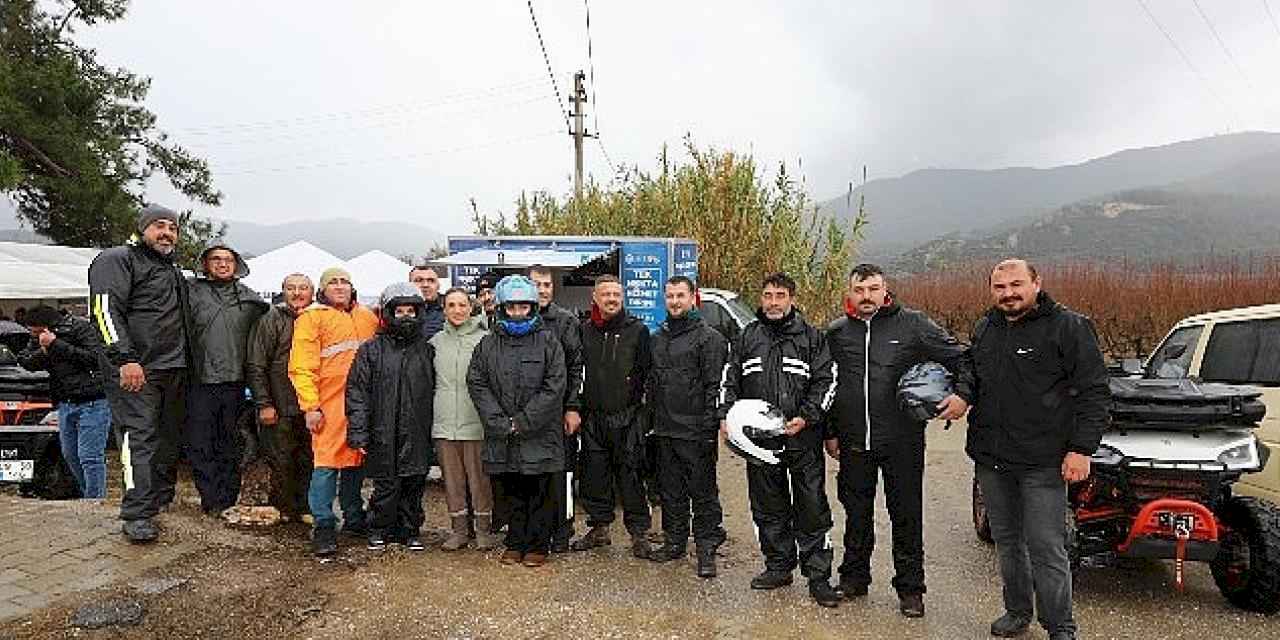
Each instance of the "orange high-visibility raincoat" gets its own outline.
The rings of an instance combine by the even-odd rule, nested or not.
[[[320,409],[323,415],[320,429],[312,435],[313,462],[315,467],[330,468],[358,467],[363,463],[360,454],[348,446],[346,440],[348,423],[345,410],[345,392],[348,373],[360,344],[372,337],[380,324],[377,314],[355,303],[349,312],[318,303],[304,309],[295,322],[288,368],[288,375],[295,388],[300,408],[304,412]]]

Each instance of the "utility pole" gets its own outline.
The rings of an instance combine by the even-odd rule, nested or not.
[[[583,146],[584,138],[588,136],[584,126],[584,105],[587,97],[584,85],[585,75],[580,69],[574,76],[574,87],[571,97],[571,102],[573,106],[573,129],[571,133],[574,139],[575,161],[574,188],[575,202],[580,200],[582,195],[584,158],[583,157]]]

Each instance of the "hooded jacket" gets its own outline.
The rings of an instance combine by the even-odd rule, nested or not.
[[[89,270],[91,321],[102,337],[106,359],[116,367],[129,363],[137,363],[147,370],[185,369],[190,365],[188,285],[172,255],[163,255],[139,240],[131,244],[105,249],[92,261]]]
[[[967,349],[924,314],[891,301],[867,321],[851,315],[837,319],[828,326],[826,336],[831,355],[838,365],[840,377],[835,400],[828,421],[828,437],[839,437],[842,449],[859,450],[877,450],[882,447],[907,442],[923,446],[924,424],[909,418],[903,411],[897,398],[898,382],[907,369],[918,363],[933,361],[943,365],[953,374],[956,394],[971,404],[973,397],[973,373]]]
[[[430,339],[444,328],[445,322],[442,304],[442,296],[438,296],[434,301],[426,301],[423,308],[424,318],[422,324],[422,334],[426,339]]]
[[[481,340],[488,334],[483,317],[470,316],[458,328],[446,322],[444,328],[430,339],[434,352],[434,367],[436,378],[434,398],[434,418],[432,422],[432,437],[437,439],[478,441],[484,439],[484,428],[467,386],[467,373],[474,353]]]
[[[467,385],[484,427],[485,437],[481,460],[488,474],[507,473],[538,474],[562,471],[564,464],[563,424],[563,404],[566,376],[564,352],[558,339],[541,326],[522,336],[509,335],[500,322],[495,324],[495,330],[481,340],[471,360],[467,376]]]
[[[256,406],[260,408],[269,406],[274,407],[281,417],[301,416],[295,389],[288,375],[288,366],[296,316],[286,305],[282,304],[271,308],[259,319],[251,333],[246,364],[246,377]]]
[[[346,436],[348,422],[345,411],[345,392],[348,374],[359,346],[372,337],[379,326],[379,319],[371,310],[354,303],[348,311],[317,302],[304,310],[296,320],[289,360],[289,377],[295,389],[300,411],[320,410],[323,416],[319,431],[311,435],[315,468],[345,468],[361,466],[362,457],[348,446]]]
[[[655,435],[690,440],[714,442],[718,434],[720,388],[728,349],[726,339],[692,311],[684,317],[666,319],[652,339],[653,364],[649,374],[646,396],[653,413]]]
[[[651,361],[650,334],[646,325],[623,309],[607,321],[601,316],[598,307],[593,306],[591,317],[581,323],[581,334],[583,369],[583,384],[579,404],[585,411],[606,414],[618,413],[641,403]]]
[[[57,338],[45,349],[41,349],[37,338],[31,338],[26,349],[18,355],[18,362],[25,369],[32,371],[49,371],[50,397],[56,403],[77,403],[93,401],[104,397],[103,378],[100,356],[102,344],[101,338],[86,321],[70,316],[66,316],[49,329]]]
[[[190,283],[190,300],[193,353],[192,362],[194,382],[205,384],[243,382],[246,377],[245,368],[248,352],[249,335],[257,321],[270,307],[256,293],[239,281],[249,274],[249,268],[237,252],[224,245],[212,245],[199,256],[201,265],[210,252],[220,249],[230,251],[236,260],[236,268],[230,281],[218,281],[211,279],[205,273]]]
[[[574,313],[552,302],[539,311],[545,327],[560,340],[565,353],[567,376],[564,407],[566,411],[580,409],[580,397],[583,385],[583,372],[581,322]]]
[[[838,366],[831,358],[825,339],[819,331],[807,323],[794,308],[789,315],[777,321],[768,319],[760,309],[756,318],[735,338],[723,370],[719,408],[719,419],[724,419],[733,403],[742,398],[764,399],[780,409],[787,418],[802,417],[807,426],[797,434],[786,438],[786,449],[806,449],[819,446],[823,437],[823,419],[833,403],[839,376]]]
[[[1045,292],[1039,293],[1036,307],[1018,320],[1010,323],[998,309],[992,309],[976,324],[972,350],[976,382],[976,399],[969,415],[966,451],[975,462],[986,466],[1022,469],[1060,466],[1067,451],[1091,456],[1097,449],[1108,418],[1109,389],[1108,374],[1091,320],[1057,303]]]
[[[423,475],[429,471],[435,383],[433,346],[418,332],[409,337],[401,337],[385,331],[360,346],[348,376],[345,391],[347,425],[346,440],[351,449],[365,449],[364,470],[369,478],[384,478]]]

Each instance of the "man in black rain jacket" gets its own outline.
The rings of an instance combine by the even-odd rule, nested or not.
[[[794,307],[795,281],[780,272],[765,277],[757,319],[746,326],[734,341],[723,373],[721,419],[736,400],[749,398],[764,399],[779,409],[788,420],[786,444],[778,466],[748,464],[748,485],[751,507],[766,568],[750,582],[753,589],[773,589],[790,584],[797,562],[809,584],[810,595],[822,606],[837,607],[841,598],[829,583],[833,556],[829,534],[833,522],[825,491],[825,464],[822,452],[824,417],[834,398],[839,373],[820,331],[808,324]]]
[[[866,595],[871,579],[870,564],[874,543],[874,505],[878,476],[884,475],[884,492],[892,526],[895,573],[893,585],[899,596],[901,614],[912,618],[924,615],[923,483],[926,424],[905,414],[897,396],[899,379],[912,365],[932,361],[940,363],[954,375],[955,393],[936,408],[941,418],[950,420],[962,417],[973,395],[971,367],[966,348],[921,312],[900,306],[889,293],[881,267],[860,263],[850,274],[845,317],[833,321],[827,329],[828,345],[841,373],[835,402],[828,424],[828,452],[839,460],[838,495],[846,513],[844,557],[840,567],[840,589],[846,598]]]
[[[248,358],[250,333],[258,320],[270,307],[240,280],[249,274],[248,266],[236,251],[221,243],[205,248],[200,257],[201,276],[190,283],[192,354],[192,387],[187,397],[186,453],[201,500],[201,507],[207,514],[217,514],[237,503],[240,487],[240,451],[237,442],[237,419],[246,402],[246,363]]]
[[[389,541],[402,542],[413,552],[425,549],[420,537],[425,518],[422,503],[430,463],[427,453],[433,446],[431,436],[435,382],[434,349],[422,332],[424,302],[417,288],[409,283],[395,283],[386,288],[380,298],[381,329],[377,336],[360,346],[347,378],[345,405],[348,422],[347,441],[350,448],[364,452],[364,474],[372,482],[373,492],[370,498],[371,519],[368,546],[370,550],[382,550]]]
[[[726,339],[702,320],[696,309],[696,287],[688,277],[676,276],[666,282],[667,319],[652,339],[653,366],[650,370],[647,397],[652,409],[658,453],[658,474],[662,499],[662,522],[666,543],[654,552],[652,559],[661,562],[685,557],[689,532],[691,506],[699,577],[716,576],[715,551],[725,539],[716,473],[718,454],[719,395],[727,349]]]
[[[103,250],[89,267],[91,321],[102,335],[108,367],[105,385],[113,420],[118,429],[126,491],[120,504],[124,535],[133,543],[154,542],[159,533],[151,519],[174,499],[178,445],[184,413],[188,365],[190,360],[188,286],[174,260],[179,228],[176,211],[157,205],[149,205],[140,212],[137,228],[140,239],[128,245]]]
[[[646,422],[641,403],[651,358],[649,330],[644,323],[628,314],[622,305],[622,286],[617,277],[606,275],[597,279],[593,292],[592,314],[581,326],[584,380],[580,403],[583,412],[581,492],[590,530],[572,544],[572,549],[581,551],[610,544],[609,528],[614,518],[615,490],[621,494],[625,526],[631,537],[631,552],[637,558],[648,558],[652,551],[646,537],[651,524],[651,515],[641,479]]]

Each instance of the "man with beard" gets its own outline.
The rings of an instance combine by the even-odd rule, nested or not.
[[[631,538],[631,553],[638,558],[647,559],[653,551],[646,537],[651,524],[651,516],[640,476],[644,453],[644,425],[641,403],[650,362],[650,336],[647,326],[623,309],[623,292],[620,280],[613,275],[603,275],[595,281],[591,317],[581,324],[584,380],[580,402],[584,415],[582,430],[582,477],[579,484],[590,530],[571,545],[574,550],[583,551],[611,544],[609,528],[614,519],[615,491],[621,494],[625,526]]]
[[[238,253],[225,244],[218,243],[207,248],[200,256],[201,276],[190,283],[192,346],[192,388],[187,396],[186,452],[201,499],[201,507],[206,514],[216,515],[237,503],[241,482],[239,449],[236,439],[237,418],[245,399],[245,369],[249,335],[254,325],[269,307],[259,296],[239,281],[249,274],[249,269]]]
[[[555,506],[555,524],[550,548],[553,553],[567,553],[574,532],[574,511],[572,485],[573,474],[577,466],[578,444],[578,433],[581,423],[579,408],[579,395],[582,386],[583,370],[581,355],[580,323],[574,314],[553,302],[555,287],[552,269],[541,266],[532,266],[528,271],[528,276],[537,288],[539,315],[543,324],[560,342],[565,354],[567,378],[563,411],[565,462],[563,471],[557,473],[553,483],[552,493]]]
[[[1072,576],[1066,548],[1067,485],[1088,479],[1091,455],[1097,450],[1106,421],[1109,396],[1108,375],[1091,320],[1060,305],[1041,289],[1041,280],[1034,267],[1024,260],[1012,259],[996,264],[989,281],[993,307],[975,325],[972,350],[976,379],[976,398],[969,418],[966,451],[975,463],[975,472],[986,506],[1001,569],[1005,613],[990,625],[993,636],[1011,637],[1025,633],[1034,613],[1052,640],[1075,639],[1077,628],[1072,612]]]
[[[689,530],[691,504],[698,576],[708,578],[716,576],[715,553],[726,537],[718,492],[716,470],[718,457],[719,393],[727,349],[726,339],[703,321],[695,307],[697,297],[695,284],[686,276],[674,276],[665,285],[667,318],[653,338],[653,361],[646,395],[653,410],[654,430],[658,453],[657,467],[662,503],[662,525],[665,536],[665,543],[653,553],[652,561],[665,562],[685,557]]]
[[[108,367],[105,387],[114,421],[120,431],[120,445],[125,487],[120,514],[123,532],[131,543],[154,542],[159,533],[151,519],[174,498],[179,439],[184,410],[190,354],[188,323],[189,315],[187,283],[174,259],[179,230],[177,213],[154,203],[142,209],[136,226],[141,240],[100,252],[88,269],[93,322],[102,335]]]
[[[825,468],[822,450],[824,413],[830,408],[836,390],[837,370],[821,332],[807,323],[794,307],[796,283],[784,273],[775,273],[764,278],[758,315],[735,339],[724,369],[720,412],[722,433],[728,434],[725,417],[735,400],[750,398],[767,400],[787,417],[785,445],[778,465],[747,465],[750,504],[766,569],[751,580],[752,589],[771,590],[791,584],[797,563],[809,584],[809,593],[820,606],[836,607],[842,599],[829,583],[833,556],[829,535],[833,523],[825,491]]]
[[[307,275],[295,273],[286,277],[282,284],[283,303],[273,307],[258,321],[251,339],[246,374],[258,414],[258,424],[263,428],[272,478],[272,502],[286,521],[296,521],[309,512],[306,498],[312,470],[312,454],[310,440],[293,385],[288,376],[288,364],[295,322],[299,314],[313,303],[314,287]]]
[[[908,617],[924,616],[923,480],[924,474],[925,424],[904,413],[897,397],[899,380],[910,367],[930,360],[941,364],[954,375],[956,392],[936,407],[941,419],[952,420],[962,417],[972,396],[972,372],[966,349],[920,311],[902,307],[890,294],[881,267],[860,263],[850,272],[845,316],[831,323],[825,336],[840,373],[836,399],[828,421],[827,453],[839,461],[838,497],[845,509],[844,558],[840,568],[840,590],[846,598],[866,595],[871,581],[871,555],[874,548],[874,506],[878,476],[884,474],[884,494],[892,524],[895,576],[892,584],[899,595],[899,612]]]
[[[439,276],[434,267],[420,265],[412,268],[409,274],[409,280],[419,291],[424,301],[424,307],[421,325],[424,337],[428,340],[443,328],[444,319],[442,303],[439,294],[440,283]]]

